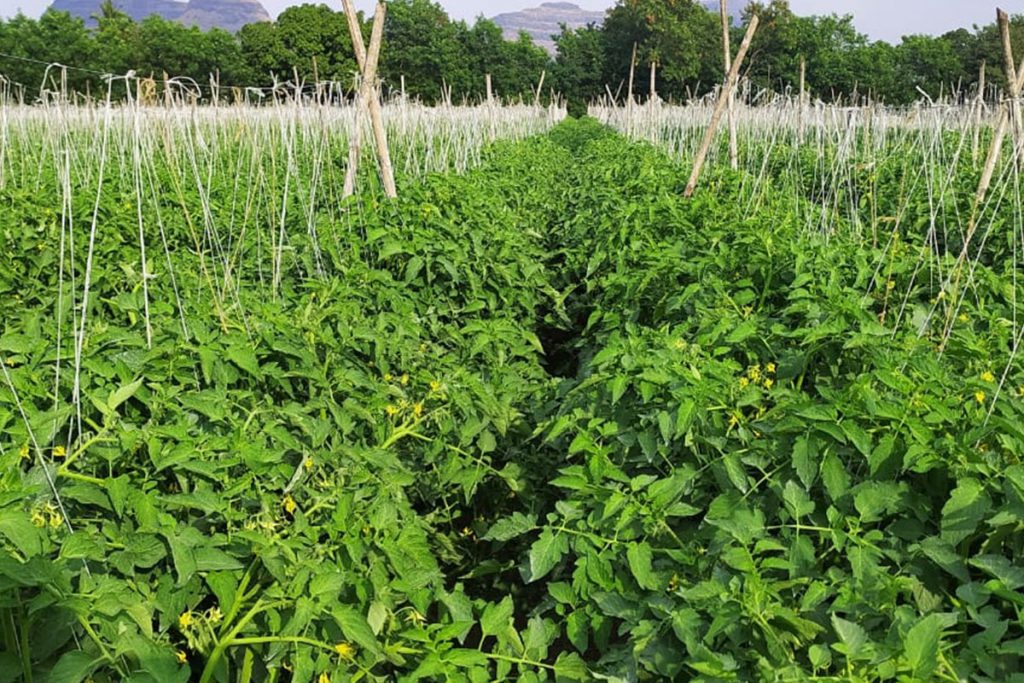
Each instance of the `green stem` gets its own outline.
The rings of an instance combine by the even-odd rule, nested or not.
[[[235,626],[226,637],[219,642],[211,654],[204,668],[200,679],[200,683],[209,683],[213,677],[215,669],[227,648],[230,647],[234,639],[243,628],[248,625],[263,608],[263,604],[262,599],[257,599],[253,606],[249,611]]]

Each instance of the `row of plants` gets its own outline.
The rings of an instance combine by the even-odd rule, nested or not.
[[[108,195],[94,254],[80,376],[73,371],[85,250],[61,255],[62,216],[34,195],[5,189],[0,197],[0,357],[5,365],[0,397],[0,681],[667,680],[1012,680],[1024,666],[1020,556],[1024,515],[1020,373],[991,364],[1015,351],[1013,273],[979,263],[952,338],[892,321],[942,315],[942,296],[919,278],[921,233],[864,243],[854,230],[831,236],[805,234],[797,193],[782,185],[755,205],[745,200],[746,175],[715,170],[693,201],[681,198],[687,173],[662,153],[585,120],[564,122],[547,135],[493,147],[477,169],[404,183],[401,200],[383,203],[370,193],[348,201],[318,237],[294,229],[284,253],[249,235],[231,242],[233,269],[257,274],[273,258],[284,259],[280,287],[228,286],[229,273],[210,271],[186,225],[168,222],[170,249],[151,265],[146,303],[131,196]],[[212,207],[231,194],[230,177],[207,189]]]

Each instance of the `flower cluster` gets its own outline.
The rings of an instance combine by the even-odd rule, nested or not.
[[[744,375],[740,377],[739,382],[740,389],[745,389],[752,385],[762,386],[764,389],[771,390],[775,384],[776,378],[777,366],[773,361],[763,367],[759,364],[749,367]]]
[[[30,516],[31,523],[38,528],[47,528],[56,529],[61,527],[63,523],[63,518],[58,507],[50,502],[44,504],[33,509]]]

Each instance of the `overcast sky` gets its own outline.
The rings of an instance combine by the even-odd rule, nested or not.
[[[798,14],[850,13],[854,15],[858,28],[873,38],[897,41],[903,35],[911,33],[939,34],[955,28],[989,23],[995,19],[995,0],[791,0],[791,5]],[[452,16],[463,19],[472,19],[481,14],[488,16],[539,4],[539,0],[440,0]],[[31,16],[38,16],[52,0],[0,0],[0,15],[12,15],[20,9]],[[286,7],[293,4],[299,4],[299,0],[262,0],[269,12],[275,16]],[[575,0],[577,4],[588,9],[605,9],[613,4],[613,0]],[[1024,0],[1001,0],[1001,5],[1010,13],[1024,13]],[[373,6],[373,0],[357,0],[358,7],[367,8]],[[329,4],[340,7],[340,0],[330,0]]]

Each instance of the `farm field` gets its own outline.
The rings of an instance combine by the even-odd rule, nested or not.
[[[818,110],[797,128],[791,115],[764,107],[740,122],[740,168],[729,170],[722,143],[692,200],[683,198],[700,112],[653,108],[647,112],[592,111],[595,119],[564,120],[561,110],[507,112],[445,129],[425,111],[393,139],[401,196],[388,202],[371,182],[349,199],[338,195],[347,148],[313,112],[133,114],[1,111],[0,218],[0,681],[793,681],[1008,681],[1024,679],[1024,530],[1024,373],[1019,362],[1022,228],[1019,176],[1008,149],[977,212],[973,205],[993,122],[969,112],[923,108],[916,117]]]

